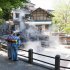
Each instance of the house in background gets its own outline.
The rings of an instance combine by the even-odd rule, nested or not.
[[[38,30],[43,34],[45,34],[43,33],[47,34],[48,30],[52,23],[52,19],[53,15],[49,12],[52,10],[45,10],[41,8],[38,8],[34,10],[29,14],[31,15],[26,15],[25,19],[26,17],[25,24],[27,24],[32,25],[37,27]]]
[[[32,3],[25,3],[25,6],[21,8],[13,9],[11,13],[12,13],[13,21],[15,30],[20,31],[18,30],[23,31],[21,30],[25,29],[25,16],[26,14],[30,14],[31,11],[34,10],[34,4]]]
[[[25,6],[26,7],[15,9],[12,10],[13,19],[15,30],[19,31],[23,31],[21,30],[25,29],[25,25],[28,25],[35,26],[40,33],[45,34],[43,33],[48,34],[49,30],[48,32],[50,25],[51,27],[52,21],[53,14],[52,16],[51,11],[52,10],[45,10],[41,8],[39,8],[35,9],[34,6],[36,6],[32,3],[26,3]]]

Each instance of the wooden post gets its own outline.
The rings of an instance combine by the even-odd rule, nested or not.
[[[55,70],[60,70],[60,55],[56,55],[55,58]]]
[[[29,56],[28,54],[29,58],[28,62],[31,64],[33,63],[33,49],[29,49]]]

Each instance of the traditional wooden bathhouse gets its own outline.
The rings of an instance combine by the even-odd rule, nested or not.
[[[41,8],[38,8],[34,10],[28,15],[28,14],[24,17],[26,18],[25,23],[31,25],[36,26],[40,32],[44,33],[44,32],[48,31],[49,27],[52,23],[52,19],[53,15],[51,14],[51,10],[45,10]]]
[[[15,9],[12,11],[14,24],[15,26],[15,30],[21,31],[25,28],[25,24],[32,25],[32,26],[36,26],[36,27],[40,32],[44,34],[44,33],[47,34],[49,33],[46,33],[50,31],[48,31],[49,29],[49,25],[50,27],[52,23],[52,19],[53,15],[51,14],[52,10],[47,10],[40,8],[35,9],[35,7],[33,10],[34,5],[32,4],[28,6],[32,8],[33,9],[25,8]]]

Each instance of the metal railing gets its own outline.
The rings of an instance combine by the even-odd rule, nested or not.
[[[28,56],[25,56],[21,54],[18,54],[18,55],[23,57],[28,58],[28,63],[32,64],[33,63],[33,59],[34,60],[48,64],[54,66],[54,70],[60,70],[62,68],[66,69],[70,69],[70,67],[61,66],[60,63],[61,60],[64,61],[70,61],[70,60],[66,59],[61,59],[60,56],[61,55],[56,55],[55,57],[44,55],[39,53],[33,52],[33,49],[29,49],[28,51],[26,50],[24,50],[20,48],[19,50],[23,51],[28,52]],[[55,60],[55,63],[54,64],[47,62],[34,58],[33,57],[34,54],[46,57],[50,58]]]
[[[65,59],[61,59],[60,57],[60,55],[56,55],[55,57],[45,55],[34,52],[33,53],[33,49],[29,49],[28,51],[20,49],[18,49],[26,52],[28,52],[28,58],[27,56],[23,56],[29,59],[28,60],[28,61],[31,65],[33,62],[33,60],[39,61],[50,65],[54,66],[54,69],[56,70],[60,70],[61,68],[70,69],[69,67],[61,66],[60,67],[60,62],[61,60],[64,61],[70,61],[70,60]],[[34,58],[33,59],[33,54],[34,54],[46,57],[51,58],[55,60],[55,64],[54,64],[47,62]],[[21,56],[22,56],[22,55],[21,54]]]

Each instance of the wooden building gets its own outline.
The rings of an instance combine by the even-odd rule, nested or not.
[[[37,9],[31,12],[30,15],[26,15],[26,19],[25,23],[27,24],[36,26],[40,32],[44,32],[48,31],[49,27],[52,23],[52,19],[53,15],[49,12],[47,11],[49,10],[45,10],[41,8],[37,8]]]

